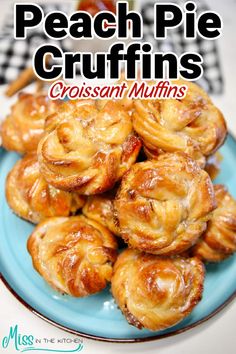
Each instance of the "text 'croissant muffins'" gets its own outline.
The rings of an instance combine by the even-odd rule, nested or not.
[[[112,280],[112,293],[118,305],[129,323],[140,329],[144,327],[150,330],[162,330],[178,323],[192,311],[194,307],[201,299],[203,289],[204,275],[204,267],[201,261],[197,258],[167,258],[138,252],[127,248],[118,258],[114,266],[114,270]]]
[[[233,253],[236,252],[236,202],[223,185],[214,185],[216,199],[218,207],[214,211],[211,217],[206,231],[203,236],[193,248],[193,255],[200,257],[204,261],[215,262],[220,261],[228,257]]]
[[[157,160],[148,161],[134,164],[131,168],[125,175],[122,181],[120,189],[114,202],[115,211],[118,222],[120,234],[130,247],[156,254],[163,254],[167,255],[179,253],[187,249],[193,245],[206,228],[206,223],[210,217],[210,213],[215,207],[215,200],[213,186],[208,174],[198,166],[198,164],[183,153],[169,154],[167,153],[159,156]]]
[[[111,101],[107,102],[103,108],[99,109],[96,101],[88,100],[72,101],[65,103],[61,109],[55,114],[48,118],[46,125],[47,132],[39,143],[38,150],[38,154],[40,165],[40,169],[46,180],[57,188],[69,191],[75,191],[87,195],[101,193],[112,188],[115,184],[136,160],[139,151],[141,147],[140,139],[133,134],[131,118],[125,110],[118,103]]]
[[[163,152],[170,152],[181,151],[190,155],[193,159],[197,160],[201,167],[204,167],[206,157],[213,154],[223,143],[227,132],[226,124],[222,114],[214,105],[207,94],[198,86],[193,83],[179,80],[175,82],[179,85],[186,85],[188,88],[185,98],[179,100],[175,99],[161,100],[136,100],[134,104],[133,120],[134,128],[143,140],[147,155],[152,158]]]
[[[68,216],[84,205],[84,198],[74,193],[70,193],[63,191],[57,189],[47,183],[40,173],[36,153],[26,154],[22,159],[18,161],[8,175],[6,182],[6,197],[9,205],[14,212],[21,217],[34,223],[37,223],[48,217],[55,216]]]
[[[100,291],[105,288],[112,275],[112,266],[116,258],[116,251],[117,245],[115,240],[111,233],[105,228],[99,224],[83,216],[75,216],[73,217],[56,217],[45,220],[36,227],[28,241],[28,250],[31,255],[34,267],[52,287],[62,293],[68,294],[77,297],[83,297]]]
[[[116,224],[116,221],[114,215],[114,211],[113,202],[115,197],[116,191],[117,190],[112,190],[112,191],[104,193],[100,195],[90,196],[88,197],[82,210],[83,214],[88,217],[94,220],[107,227],[113,234],[118,235],[119,235],[119,230]]]
[[[27,152],[36,151],[38,143],[44,132],[44,125],[46,117],[56,111],[61,101],[51,101],[46,94],[41,94],[35,95],[27,93],[20,93],[17,102],[12,107],[11,112],[1,126],[2,145],[8,150],[12,150],[22,154]]]

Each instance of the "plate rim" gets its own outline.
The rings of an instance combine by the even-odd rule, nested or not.
[[[46,322],[54,326],[71,334],[79,336],[83,338],[94,340],[102,342],[119,343],[136,343],[149,342],[165,338],[174,336],[185,332],[194,328],[207,321],[213,317],[221,311],[236,298],[236,290],[221,304],[215,309],[210,313],[194,323],[182,328],[169,333],[162,334],[151,336],[144,337],[140,338],[121,338],[105,337],[86,333],[76,330],[72,329],[53,320],[49,318],[38,310],[37,310],[32,306],[28,304],[26,300],[25,300],[16,292],[3,275],[0,271],[0,280],[15,298],[26,308],[32,313]],[[236,138],[232,133],[228,132],[228,136],[236,143]]]
[[[214,310],[209,314],[196,322],[185,327],[174,331],[169,333],[140,338],[120,338],[106,337],[94,335],[82,332],[72,329],[53,320],[44,315],[38,310],[37,310],[32,306],[30,305],[15,291],[2,274],[0,271],[0,280],[15,298],[26,308],[35,315],[43,320],[48,323],[54,326],[71,334],[79,336],[85,338],[102,342],[119,343],[134,343],[149,342],[165,338],[174,336],[185,332],[192,329],[205,322],[216,315],[221,311],[236,298],[236,290],[220,305]]]

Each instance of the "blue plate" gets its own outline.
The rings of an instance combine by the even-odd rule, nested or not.
[[[147,330],[139,330],[129,325],[115,304],[108,288],[99,294],[82,299],[63,296],[51,289],[39,274],[33,269],[30,257],[26,248],[27,239],[33,229],[33,225],[19,218],[12,213],[5,200],[5,179],[8,172],[20,157],[14,153],[7,153],[1,150],[0,161],[0,192],[2,197],[0,208],[1,212],[0,227],[0,267],[2,280],[18,299],[32,311],[53,324],[73,333],[88,337],[107,341],[126,342],[152,340],[179,333],[193,327],[209,318],[221,309],[234,297],[236,290],[235,276],[236,272],[236,255],[219,264],[208,265],[207,269],[203,299],[189,316],[176,326],[160,332],[151,332]],[[236,143],[230,135],[221,150],[223,158],[221,174],[216,182],[225,184],[236,198]]]

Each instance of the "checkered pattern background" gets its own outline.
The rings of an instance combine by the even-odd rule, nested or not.
[[[32,56],[36,49],[41,45],[47,43],[56,44],[60,46],[64,51],[69,49],[66,40],[62,41],[54,41],[50,39],[45,35],[41,26],[27,31],[27,38],[23,40],[14,40],[13,36],[14,34],[13,11],[13,7],[2,26],[0,30],[0,84],[4,84],[16,79],[20,72],[27,67],[31,66],[32,60]],[[66,13],[70,13],[70,8],[69,4],[61,4],[49,3],[45,4],[40,4],[45,14],[46,14],[52,11],[62,11]]]
[[[153,5],[156,0],[142,0],[140,10],[144,21],[144,41],[148,41],[152,43],[155,51],[172,51],[179,55],[187,51],[194,51],[202,55],[204,62],[204,76],[199,80],[199,84],[208,92],[218,94],[223,92],[223,81],[218,51],[215,41],[208,41],[199,37],[193,40],[184,40],[183,35],[183,27],[179,27],[168,32],[168,39],[163,41],[158,41],[153,38],[153,32],[154,18]],[[7,18],[0,33],[0,85],[14,80],[24,68],[31,65],[32,54],[39,45],[46,42],[55,43],[61,46],[62,50],[68,50],[67,40],[59,42],[48,39],[42,31],[41,27],[28,31],[27,39],[21,41],[13,39],[13,11]],[[70,9],[69,5],[60,3],[56,4],[45,3],[41,5],[45,13],[58,10],[69,13]],[[198,13],[209,9],[200,1],[194,1],[197,3]],[[183,7],[185,1],[181,0],[171,0]]]
[[[150,42],[153,46],[155,51],[165,52],[170,51],[174,52],[179,56],[185,52],[198,52],[203,58],[203,65],[204,73],[203,77],[199,80],[198,84],[204,88],[207,92],[219,94],[223,92],[223,80],[218,49],[215,41],[204,40],[200,36],[192,40],[184,40],[184,30],[182,25],[177,28],[172,29],[168,33],[168,40],[155,40],[153,36],[154,16],[153,5],[157,0],[147,0],[142,2],[141,12],[143,17],[144,25],[144,40]],[[201,1],[194,0],[197,5],[197,13],[200,14],[204,11],[209,10],[207,6]],[[186,1],[180,0],[173,0],[170,2],[175,2],[183,8]]]

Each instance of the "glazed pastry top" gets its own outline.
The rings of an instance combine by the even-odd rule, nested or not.
[[[181,151],[188,154],[199,163],[200,167],[204,167],[205,161],[205,157],[211,155],[223,144],[227,131],[226,123],[222,114],[214,105],[207,94],[200,87],[193,83],[182,80],[177,80],[173,83],[180,85],[186,85],[188,89],[186,96],[180,100],[175,99],[159,100],[135,100],[134,107],[133,118],[134,128],[143,140],[146,150],[147,155],[152,158],[164,152],[170,152]]]
[[[44,125],[46,117],[58,109],[61,101],[53,101],[48,98],[47,94],[38,94],[20,93],[17,102],[11,107],[11,112],[2,124],[1,128],[2,144],[8,150],[12,150],[24,154],[32,151],[36,151],[38,143],[44,132]]]
[[[207,173],[198,166],[199,165],[183,153],[177,153],[173,154],[164,154],[159,156],[157,160],[147,161],[133,165],[124,177],[114,203],[115,210],[121,235],[130,246],[147,252],[158,254],[174,254],[182,252],[194,244],[206,228],[206,223],[210,217],[210,213],[216,206],[213,185]]]
[[[117,190],[112,190],[112,191],[101,194],[102,195],[90,196],[88,197],[82,211],[84,215],[94,220],[107,227],[113,234],[118,235],[119,235],[119,230],[116,223],[116,219],[114,213],[114,209],[113,202],[115,197],[116,191]]]
[[[38,152],[41,172],[49,183],[63,190],[78,191],[79,193],[88,195],[102,192],[112,188],[115,184],[135,161],[141,146],[140,139],[133,134],[132,129],[132,124],[130,116],[118,103],[111,101],[107,102],[103,108],[99,110],[95,101],[89,100],[84,100],[80,101],[70,101],[63,105],[58,112],[47,119],[46,126],[47,132],[39,143]]]
[[[222,260],[228,257],[233,253],[236,252],[236,201],[230,194],[225,186],[221,185],[215,185],[214,187],[216,198],[217,203],[217,207],[214,211],[208,223],[208,226],[206,231],[202,237],[193,249],[193,254],[199,257],[205,261],[213,262]]]
[[[6,182],[6,197],[9,205],[14,212],[21,217],[34,223],[37,223],[48,217],[55,216],[67,216],[74,213],[83,206],[85,199],[77,194],[63,191],[57,189],[47,183],[40,173],[36,153],[29,154],[26,154],[22,159],[18,161],[8,175]]]
[[[31,255],[34,267],[52,287],[63,293],[78,297],[86,296],[102,290],[111,279],[112,271],[112,265],[116,258],[116,251],[117,245],[115,240],[111,233],[105,228],[99,224],[83,216],[75,216],[73,217],[57,217],[48,219],[39,224],[33,232],[28,241],[28,250]]]
[[[185,258],[181,257],[173,258],[167,258],[138,252],[134,250],[129,249],[120,254],[114,266],[114,271],[112,279],[112,293],[121,310],[126,317],[129,323],[139,328],[145,327],[151,330],[162,330],[176,324],[190,313],[195,305],[200,301],[203,289],[204,273],[204,267],[201,261],[196,258]]]

